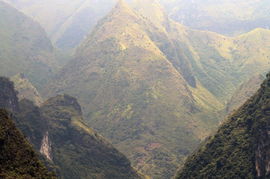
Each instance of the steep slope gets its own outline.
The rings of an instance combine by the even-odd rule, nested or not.
[[[269,123],[270,95],[270,75],[268,74],[266,79],[257,93],[232,115],[220,128],[215,135],[211,137],[191,156],[187,160],[185,165],[179,173],[177,178],[181,179],[192,178],[269,178],[269,153],[270,149],[269,140]]]
[[[56,80],[49,86],[51,93],[67,93],[78,98],[82,104],[86,115],[87,123],[103,135],[112,140],[115,145],[130,158],[134,166],[144,173],[160,178],[168,178],[173,174],[177,164],[187,153],[197,145],[199,141],[207,135],[209,131],[206,127],[209,121],[196,120],[193,115],[199,115],[201,110],[205,108],[210,109],[222,106],[206,89],[200,86],[201,90],[206,90],[204,99],[213,98],[213,104],[207,104],[197,93],[193,96],[193,91],[181,72],[175,69],[174,65],[169,61],[153,39],[157,37],[164,37],[165,28],[156,25],[130,8],[126,3],[120,1],[110,14],[100,21],[94,31],[78,48],[74,59],[57,75]],[[181,147],[179,151],[174,149]]]
[[[99,20],[108,13],[115,4],[116,0],[79,0],[75,1],[69,0],[41,0],[37,1],[33,0],[19,1],[8,0],[4,0],[17,8],[40,23],[46,31],[55,45],[61,48],[72,48],[79,44],[83,39],[96,24],[98,20]]]
[[[19,103],[14,88],[13,83],[6,78],[0,78],[0,83],[1,87],[0,92],[0,100],[1,108],[7,108],[14,113],[14,120],[17,126],[40,154],[44,156],[47,166],[53,170],[55,170],[60,177],[65,178],[129,178],[131,179],[144,178],[144,176],[136,172],[130,165],[129,160],[102,137],[84,124],[81,108],[76,99],[66,95],[60,95],[50,99],[43,104],[41,108],[34,105],[34,103],[26,99],[21,100]]]
[[[92,32],[79,47],[73,60],[63,68],[49,87],[50,94],[66,93],[77,97],[82,104],[89,125],[108,138],[112,140],[115,145],[131,159],[133,166],[146,173],[156,177],[170,177],[178,162],[182,160],[219,122],[224,117],[216,117],[217,111],[222,110],[240,84],[249,79],[256,73],[264,73],[270,69],[269,59],[270,55],[270,31],[265,29],[256,29],[246,34],[232,38],[211,32],[194,30],[177,23],[169,19],[157,0],[150,0],[146,2],[137,0],[132,3],[133,10],[122,1],[103,19],[99,23]],[[167,159],[157,157],[162,155]],[[182,150],[177,150],[178,146]]]
[[[41,109],[42,113],[49,121],[49,129],[44,137],[42,146],[47,147],[41,150],[50,152],[46,155],[60,168],[61,175],[65,178],[131,178],[129,179],[142,178],[131,168],[129,160],[124,155],[120,153],[109,143],[102,137],[85,125],[82,115],[81,108],[76,99],[66,95],[61,95],[50,99],[43,104]]]
[[[270,31],[266,29],[258,28],[245,34],[232,38],[224,36],[219,34],[206,31],[202,31],[194,30],[173,21],[168,18],[164,10],[157,0],[147,0],[147,2],[139,0],[136,0],[132,3],[134,8],[158,27],[160,32],[159,33],[151,34],[151,38],[167,58],[182,75],[191,87],[197,89],[202,87],[207,89],[213,95],[222,103],[225,104],[227,100],[229,100],[236,89],[238,89],[239,85],[252,77],[256,73],[265,73],[270,69],[269,60],[269,45]],[[215,100],[212,97],[210,103],[214,103]],[[207,98],[209,102],[209,97]]]
[[[0,168],[1,166],[0,175],[1,178],[16,178],[21,179],[25,178],[32,179],[37,178],[52,179],[56,178],[53,174],[49,173],[43,164],[39,160],[37,155],[34,151],[31,146],[15,126],[15,125],[7,111],[0,109]]]
[[[171,18],[183,24],[196,29],[214,31],[223,34],[230,35],[234,35],[250,31],[256,28],[269,28],[270,24],[269,17],[269,13],[268,15],[270,5],[268,0],[260,0],[256,1],[250,0],[240,0],[236,1],[232,0],[198,0],[194,1],[186,0],[161,0],[161,2],[166,8]]]
[[[234,110],[236,110],[244,104],[246,100],[247,100],[254,95],[256,91],[260,88],[261,85],[264,80],[264,77],[261,75],[255,75],[250,79],[242,84],[239,88],[240,89],[236,90],[234,94],[227,104],[226,107],[226,112],[229,113],[233,111]]]
[[[9,79],[4,77],[0,77],[0,87],[1,85],[0,92],[0,108],[5,109],[11,112],[15,112],[19,110],[19,106],[18,102],[17,93],[14,89],[14,85]]]
[[[26,99],[27,99],[34,102],[35,105],[39,106],[43,103],[43,99],[42,98],[37,90],[31,83],[24,75],[20,73],[12,77],[11,80],[14,84],[15,89],[18,93],[18,96],[19,100]]]
[[[5,76],[10,76],[15,75],[18,73],[23,73],[36,84],[42,80],[46,77],[51,74],[51,70],[53,66],[54,62],[52,54],[53,48],[49,40],[40,25],[35,22],[28,17],[21,13],[17,10],[9,5],[1,1],[0,4],[0,57],[0,75]]]
[[[84,124],[82,117],[82,113],[81,108],[76,99],[66,95],[60,95],[47,101],[43,104],[41,109],[42,113],[49,121],[49,129],[44,137],[43,142],[49,142],[46,144],[42,143],[42,146],[50,148],[40,150],[49,151],[48,156],[58,167],[59,165],[61,175],[65,178],[120,178],[140,178],[138,174],[132,169],[129,162],[124,155],[118,152],[114,147],[95,132]]]

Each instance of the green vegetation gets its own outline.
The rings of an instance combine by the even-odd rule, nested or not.
[[[216,128],[223,117],[223,110],[239,85],[252,77],[255,73],[262,74],[270,69],[269,59],[270,55],[270,31],[266,29],[256,29],[248,33],[234,37],[228,37],[211,32],[190,29],[169,19],[161,5],[156,0],[137,0],[132,3],[133,10],[123,1],[119,2],[115,8],[104,18],[97,25],[77,49],[74,56],[64,50],[59,50],[57,56],[59,63],[67,63],[43,90],[44,96],[50,97],[57,94],[64,93],[77,97],[81,104],[86,118],[83,122],[81,109],[74,106],[65,106],[65,102],[69,103],[70,98],[66,96],[52,98],[43,105],[36,91],[26,79],[14,78],[15,86],[21,94],[20,99],[24,98],[31,99],[42,108],[37,107],[26,99],[20,103],[21,112],[17,119],[18,125],[34,144],[37,150],[41,149],[43,139],[50,139],[46,150],[41,150],[48,160],[53,161],[65,177],[78,175],[77,170],[85,177],[98,177],[97,171],[104,171],[102,166],[111,166],[112,170],[103,173],[100,177],[111,175],[116,177],[114,165],[105,160],[104,164],[96,163],[95,159],[84,157],[94,166],[84,166],[85,160],[81,163],[79,153],[86,153],[90,151],[84,141],[74,142],[71,137],[78,136],[88,138],[92,136],[103,148],[104,142],[95,137],[95,132],[87,127],[86,124],[92,127],[100,133],[111,140],[114,145],[130,159],[134,168],[155,178],[169,178],[174,174],[178,164],[183,162],[187,155]],[[63,4],[56,2],[47,2],[44,8],[37,6],[36,1],[30,3],[34,6],[27,7],[17,2],[24,12],[30,13],[40,11],[36,17],[41,23],[49,25],[46,28],[55,44],[64,48],[71,48],[80,41],[88,29],[91,29],[96,19],[91,22],[86,18],[80,18],[92,16],[89,9],[95,9],[94,4],[89,5],[87,1],[65,3],[65,9],[59,13],[59,9],[63,9]],[[52,74],[47,70],[36,68],[36,62],[50,68],[51,58],[27,58],[41,56],[38,54],[51,54],[52,48],[43,32],[29,32],[22,27],[20,23],[10,24],[3,20],[4,26],[19,31],[10,33],[7,29],[0,30],[3,35],[3,46],[4,56],[14,60],[7,60],[7,67],[17,73],[26,71],[26,76],[36,83],[41,79],[39,75],[44,76]],[[19,33],[19,43],[15,45],[13,40],[5,40]],[[120,168],[124,166],[133,171],[127,160],[123,158]],[[18,57],[25,57],[26,64],[18,65],[18,60],[25,61]],[[115,160],[122,158],[122,154],[112,156]],[[10,17],[16,12],[3,11]],[[28,51],[34,44],[42,44],[33,46],[35,54]],[[18,52],[22,50],[26,54],[14,53],[13,46]],[[48,21],[43,19],[45,14],[52,18]],[[106,158],[94,150],[101,159]],[[30,94],[23,94],[24,88]],[[38,42],[34,41],[38,37],[42,38]],[[101,14],[92,15],[99,18],[103,12]],[[60,139],[64,139],[69,143],[64,143]],[[93,174],[86,173],[89,169]],[[74,163],[74,157],[79,162]],[[69,167],[74,164],[74,170]],[[9,22],[16,22],[16,18]],[[79,26],[82,22],[86,26]],[[48,14],[48,8],[52,13]],[[54,19],[55,15],[60,18]],[[25,40],[30,43],[24,44]],[[9,55],[4,54],[10,51]]]
[[[17,92],[15,91],[13,83],[7,78],[3,77],[0,77],[0,87],[1,85],[0,92],[0,108],[5,109],[11,111],[18,111],[19,109],[18,99],[17,96]]]
[[[251,98],[240,108],[221,126],[215,135],[206,140],[196,152],[188,158],[184,166],[180,171],[177,177],[180,179],[195,178],[269,178],[268,164],[269,160],[268,154],[270,150],[269,139],[269,129],[270,89],[270,75],[268,75],[258,92]]]
[[[211,133],[223,118],[221,112],[225,107],[226,101],[230,99],[234,91],[246,80],[256,73],[263,73],[270,68],[269,60],[270,30],[257,29],[247,34],[233,38],[227,37],[211,32],[193,30],[169,19],[159,5],[149,7],[146,3],[139,1],[134,6],[136,10],[131,9],[125,2],[120,1],[114,9],[103,19],[97,25],[91,33],[78,48],[74,57],[59,73],[43,93],[51,96],[55,94],[64,93],[77,97],[82,104],[87,124],[112,141],[114,145],[130,159],[134,167],[140,171],[155,178],[168,178],[172,176],[177,167],[194,148]],[[154,13],[147,13],[152,8]]]
[[[43,103],[43,99],[42,98],[37,90],[26,77],[22,74],[17,74],[11,78],[11,80],[14,84],[15,90],[18,91],[18,96],[19,100],[26,99],[27,99],[34,102],[35,104],[35,105],[39,106]]]
[[[34,103],[26,99],[21,100],[19,104],[13,84],[6,78],[0,78],[0,101],[1,107],[9,109],[13,114],[16,125],[33,145],[34,149],[42,155],[40,157],[50,171],[55,171],[60,178],[109,178],[124,178],[137,179],[145,177],[133,169],[128,159],[101,136],[86,125],[83,120],[81,108],[76,99],[67,95],[60,95],[48,100],[39,107],[35,106]],[[28,172],[27,167],[20,163],[5,161],[11,165],[15,165],[19,168],[17,172],[20,172],[21,168]],[[30,176],[21,172],[23,178],[42,178],[34,173]],[[16,172],[0,175],[7,177],[20,178]],[[10,141],[10,146],[18,148],[14,142]],[[12,149],[9,157],[12,157],[12,153],[16,149]],[[6,144],[1,142],[1,129],[0,132],[0,144]],[[22,162],[29,162],[22,159]],[[4,129],[5,125],[0,125]],[[24,142],[19,137],[19,141]],[[37,170],[33,168],[33,173]],[[39,167],[35,163],[34,166]],[[22,150],[25,148],[22,145]],[[14,169],[11,166],[10,170]],[[4,157],[7,155],[0,155]]]
[[[52,161],[59,167],[61,175],[65,178],[83,178],[87,179],[98,178],[116,178],[114,179],[123,178],[131,178],[129,179],[141,178],[132,167],[131,169],[130,163],[124,155],[120,153],[109,143],[102,137],[87,126],[84,122],[82,115],[81,108],[76,99],[66,95],[60,95],[45,102],[41,109],[42,113],[48,120],[49,124],[49,128],[48,132],[52,147]]]
[[[55,81],[49,87],[51,95],[55,92],[64,92],[77,97],[83,105],[85,112],[87,124],[112,141],[120,151],[127,155],[137,169],[142,172],[157,178],[168,178],[174,174],[178,164],[209,132],[206,121],[200,120],[195,120],[191,113],[202,116],[199,110],[214,111],[222,106],[212,94],[205,92],[203,96],[197,95],[197,91],[190,88],[180,72],[176,70],[171,63],[153,40],[152,36],[163,33],[163,28],[157,28],[151,22],[128,7],[125,3],[121,1],[110,14],[101,21],[90,36],[78,48],[75,59],[69,62],[57,76]],[[206,104],[206,98],[213,100],[213,105]],[[201,90],[206,89],[198,84]],[[196,102],[195,98],[199,100],[200,104]],[[206,117],[210,122],[211,118]]]
[[[255,28],[261,27],[264,28],[269,28],[269,14],[267,13],[270,10],[269,1],[265,0],[256,1],[252,0],[240,0],[236,1],[232,0],[198,0],[194,1],[186,0],[161,0],[161,2],[166,8],[169,13],[171,18],[183,24],[195,29],[205,30],[217,32],[222,34],[231,35],[235,35],[247,32]]]
[[[259,89],[261,85],[264,80],[264,76],[260,75],[255,75],[250,79],[242,84],[234,93],[231,98],[226,105],[226,113],[230,113],[234,110],[236,110],[244,104],[245,102],[246,101],[255,94],[255,92]]]
[[[40,23],[47,33],[56,47],[63,49],[68,49],[76,47],[96,24],[98,20],[107,14],[116,2],[115,0],[98,0],[100,1],[86,0],[77,1],[69,0],[41,0],[37,1],[33,0],[21,1],[3,0],[8,3],[9,3],[17,8]]]
[[[35,22],[14,8],[5,3],[1,1],[0,4],[0,71],[0,75],[5,76],[12,76],[18,73],[23,73],[37,85],[38,84],[47,77],[50,76],[54,65],[54,58],[52,54],[53,48],[49,40],[46,36],[46,34],[40,26],[40,25]]]
[[[11,179],[52,179],[56,178],[52,173],[48,172],[46,168],[39,160],[37,155],[34,151],[31,146],[23,136],[21,132],[16,128],[14,123],[10,117],[11,115],[6,111],[1,109],[0,112],[0,171],[0,178]]]

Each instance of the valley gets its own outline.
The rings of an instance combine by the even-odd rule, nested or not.
[[[198,153],[194,153],[195,148],[217,142],[211,136],[221,125],[217,135],[227,125],[226,115],[233,117],[239,111],[248,111],[242,105],[255,94],[260,87],[270,69],[270,31],[267,27],[268,17],[262,13],[258,13],[258,9],[267,11],[267,2],[260,0],[254,8],[252,1],[240,2],[236,9],[230,1],[219,3],[215,1],[202,1],[190,2],[183,0],[166,1],[150,0],[145,1],[139,0],[104,0],[100,1],[88,0],[72,1],[66,0],[18,1],[0,0],[0,43],[0,75],[8,77],[14,83],[12,98],[10,98],[12,107],[0,98],[0,105],[15,114],[13,121],[33,146],[33,150],[42,156],[41,161],[58,176],[65,178],[120,178],[139,178],[168,179],[173,177],[180,166],[185,166],[179,173],[179,178],[189,178],[191,164],[193,168],[206,166],[194,166],[193,161],[206,152],[199,149]],[[222,28],[216,29],[218,22],[227,27],[233,24],[231,29]],[[213,9],[223,5],[224,11],[217,12]],[[196,176],[211,176],[207,174],[197,172]],[[250,8],[249,12],[239,11],[240,8]],[[240,25],[238,29],[238,20],[251,26]],[[7,93],[8,89],[3,89],[2,94]],[[239,125],[231,122],[234,127]],[[231,12],[231,17],[225,14]],[[225,142],[231,142],[226,137]],[[200,16],[202,12],[207,16]],[[227,130],[235,128],[229,126]],[[193,17],[192,13],[199,15]],[[253,20],[253,14],[257,15]]]

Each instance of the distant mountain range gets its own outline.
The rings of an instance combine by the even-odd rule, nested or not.
[[[236,0],[238,1],[232,0],[173,0],[169,1],[165,0],[160,0],[162,4],[166,7],[168,13],[169,13],[171,18],[185,25],[195,29],[211,31],[217,32],[222,34],[231,36],[236,35],[250,31],[256,28],[265,28],[269,29],[270,25],[270,16],[269,12],[270,8],[270,2],[267,0]]]
[[[35,83],[35,85],[39,84],[45,79],[52,74],[53,69],[55,66],[55,60],[53,54],[53,47],[50,41],[47,37],[45,32],[40,25],[32,20],[9,5],[0,1],[0,44],[0,75],[5,76],[10,76],[15,75],[20,72],[23,73]]]
[[[170,18],[185,25],[195,29],[217,32],[226,35],[238,35],[252,30],[256,28],[270,28],[270,23],[269,16],[270,5],[268,0],[260,0],[256,1],[252,0],[240,0],[236,1],[232,0],[192,0],[147,0],[142,3],[148,5],[148,7],[155,6],[158,2],[163,6]],[[32,0],[22,1],[4,0],[17,8],[37,21],[43,26],[55,45],[61,48],[72,48],[79,44],[88,33],[95,27],[96,23],[108,13],[113,7],[118,0],[102,0],[98,1],[92,0],[80,0],[76,1],[66,0],[44,0],[36,1]],[[132,6],[142,0],[127,0]],[[154,11],[150,14],[155,14],[158,12]]]
[[[112,11],[103,19],[97,25],[77,49],[74,57],[56,76],[43,92],[45,94],[54,95],[60,93],[66,93],[77,97],[82,104],[89,125],[108,138],[122,151],[130,158],[134,166],[142,172],[157,178],[168,178],[173,175],[179,161],[183,160],[219,123],[224,117],[218,112],[225,108],[226,101],[230,99],[235,90],[255,73],[264,73],[270,68],[269,59],[269,45],[270,31],[265,29],[258,29],[234,38],[228,37],[211,32],[194,30],[177,23],[169,19],[160,5],[149,7],[141,1],[137,1],[138,4],[133,4],[134,10],[127,3],[120,1]],[[153,14],[146,12],[159,12]]]
[[[14,111],[14,120],[17,126],[31,142],[36,150],[43,154],[42,161],[58,175],[67,178],[78,176],[82,178],[120,178],[143,178],[145,174],[156,179],[172,177],[180,164],[184,163],[186,157],[216,129],[226,115],[239,107],[259,88],[262,78],[270,69],[270,30],[263,28],[257,28],[237,36],[231,37],[208,31],[202,31],[199,26],[196,30],[174,20],[180,6],[177,1],[160,2],[153,0],[119,1],[113,9],[115,2],[107,0],[97,1],[45,1],[8,1],[14,6],[30,16],[28,17],[11,6],[0,1],[0,75],[11,77],[19,96],[10,86],[3,88],[4,92],[0,94],[0,98],[12,92],[9,104],[0,100],[0,104],[8,110]],[[58,58],[58,48],[63,49],[61,58],[68,56],[68,60]],[[242,2],[244,8],[253,7],[250,1]],[[225,7],[229,11],[232,4],[229,0]],[[46,32],[34,21],[30,17],[41,23]],[[181,1],[189,5],[196,2]],[[209,4],[207,12],[212,12]],[[245,18],[249,16],[239,11]],[[208,4],[215,1],[203,1]],[[46,31],[53,42],[47,37]]]

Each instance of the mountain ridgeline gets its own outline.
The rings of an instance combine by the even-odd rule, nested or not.
[[[0,78],[0,106],[13,113],[12,118],[17,126],[31,143],[43,162],[61,178],[132,178],[145,178],[140,173],[146,174],[155,179],[170,179],[191,152],[215,130],[225,116],[241,106],[259,87],[262,80],[261,74],[266,74],[270,69],[270,30],[258,23],[267,20],[269,3],[264,0],[254,1],[250,0],[235,2],[231,0],[218,1],[214,0],[205,1],[199,0],[195,1],[179,0],[165,1],[159,0],[120,0],[114,8],[116,0],[38,0],[17,1],[11,0],[2,0],[0,4],[0,75],[10,76],[15,86],[6,78]],[[183,172],[178,176],[210,177],[208,171],[218,178],[228,172],[229,177],[243,176],[248,167],[251,172],[246,176],[265,175],[266,170],[261,167],[262,161],[258,159],[256,172],[250,164],[255,139],[249,136],[260,135],[255,132],[255,120],[265,117],[250,109],[250,104],[246,103],[249,107],[241,107],[226,124],[219,131],[241,137],[235,138],[222,135],[211,144],[215,137],[210,138],[202,145],[206,148],[216,147],[195,165],[191,164],[194,168],[199,167],[193,174]],[[220,17],[221,21],[236,24],[238,20],[247,22],[254,21],[255,26],[246,26],[226,31],[235,34],[250,31],[243,34],[230,37],[213,32],[191,29],[188,25],[197,29],[211,29],[216,24],[215,17]],[[235,156],[226,151],[234,151],[234,146],[239,147],[235,153],[243,164],[233,163],[235,171],[230,169],[228,159]],[[224,153],[225,157],[213,163],[210,154],[216,157]],[[30,17],[41,23],[45,31],[34,21]],[[242,140],[248,141],[244,145],[238,146]],[[230,19],[223,18],[229,11]],[[217,2],[226,8],[217,8]],[[268,145],[267,142],[258,147],[263,148]],[[237,151],[248,148],[243,154]],[[209,163],[208,169],[202,168]],[[243,7],[249,10],[240,11]],[[267,139],[266,135],[259,140]],[[188,26],[176,22],[181,21]],[[52,42],[47,38],[45,30]],[[202,12],[208,17],[201,16]],[[258,156],[265,155],[259,152]],[[17,9],[27,14],[26,16]],[[104,137],[113,143],[108,142]]]
[[[177,177],[178,179],[197,178],[270,178],[269,161],[270,163],[269,154],[270,150],[269,135],[269,129],[270,125],[269,121],[270,103],[270,74],[268,74],[266,79],[261,86],[257,93],[251,98],[240,108],[231,115],[227,120],[219,129],[215,135],[206,140],[196,152],[188,158],[184,166],[180,171]]]
[[[46,169],[45,165],[41,163],[37,155],[32,147],[20,131],[16,127],[12,119],[10,114],[6,110],[0,109],[0,168],[1,166],[0,173],[0,178],[9,179],[35,179],[39,178],[46,179],[56,179],[56,177]]]
[[[250,78],[255,73],[263,73],[270,69],[269,59],[270,31],[265,29],[258,29],[243,35],[232,38],[211,32],[194,30],[177,23],[169,19],[164,10],[157,1],[151,0],[146,2],[138,0],[131,6],[121,0],[108,15],[102,19],[77,49],[73,59],[59,72],[43,93],[50,96],[65,93],[77,97],[82,104],[87,124],[109,139],[132,161],[132,165],[140,171],[155,178],[168,178],[173,176],[178,164],[219,124],[223,117],[219,112],[224,109],[225,105],[239,85]],[[152,5],[148,6],[149,1]]]
[[[49,168],[55,171],[60,178],[110,178],[123,178],[137,179],[144,177],[137,173],[131,166],[129,160],[101,136],[85,125],[80,106],[75,98],[65,95],[60,95],[50,99],[45,102],[39,107],[35,106],[34,103],[24,98],[18,103],[17,93],[14,89],[13,83],[6,78],[0,78],[0,82],[1,86],[0,95],[1,108],[5,108],[14,113],[13,118],[17,126],[27,138],[37,152],[46,158],[43,159]],[[19,174],[21,168],[29,173],[33,168],[33,176],[35,176],[35,172],[39,166],[33,163],[33,167],[25,165],[28,160],[17,161],[21,156],[10,161],[6,161],[13,165]],[[22,146],[18,148],[19,143],[14,140],[7,144],[17,148],[12,151],[20,155],[25,151],[30,152],[30,145],[27,143],[26,149]],[[6,177],[15,177],[16,171],[10,174],[7,164],[2,163],[1,168]],[[3,120],[7,120],[6,114],[3,111]],[[28,154],[37,158],[34,152]],[[11,119],[9,119],[8,125],[12,125]],[[6,127],[1,125],[1,129],[6,130]],[[22,134],[17,129],[16,133]],[[2,137],[6,136],[4,132]],[[20,142],[26,142],[25,139]],[[0,144],[6,144],[4,141]],[[27,152],[26,157],[29,157]]]
[[[12,76],[18,73],[23,73],[37,85],[39,85],[42,80],[46,79],[52,74],[52,70],[55,62],[53,54],[53,47],[50,41],[47,37],[45,32],[40,25],[16,9],[7,4],[0,0],[0,68],[0,76]]]
[[[34,151],[32,147],[20,131],[16,127],[14,121],[14,116],[9,112],[19,112],[19,107],[18,100],[16,91],[14,90],[13,83],[6,78],[0,77],[0,133],[0,178],[5,178],[10,179],[14,178],[23,179],[30,178],[28,179],[36,178],[53,179],[56,177],[47,170],[44,164],[39,160],[38,155]]]
[[[252,30],[256,28],[269,28],[270,24],[269,17],[270,4],[268,0],[261,0],[257,1],[251,0],[207,0],[209,1],[201,0],[197,0],[193,1],[187,0],[174,0],[170,1],[164,0],[160,0],[165,7],[169,14],[172,19],[192,28],[197,29],[211,31],[216,32],[227,35],[238,35]]]

